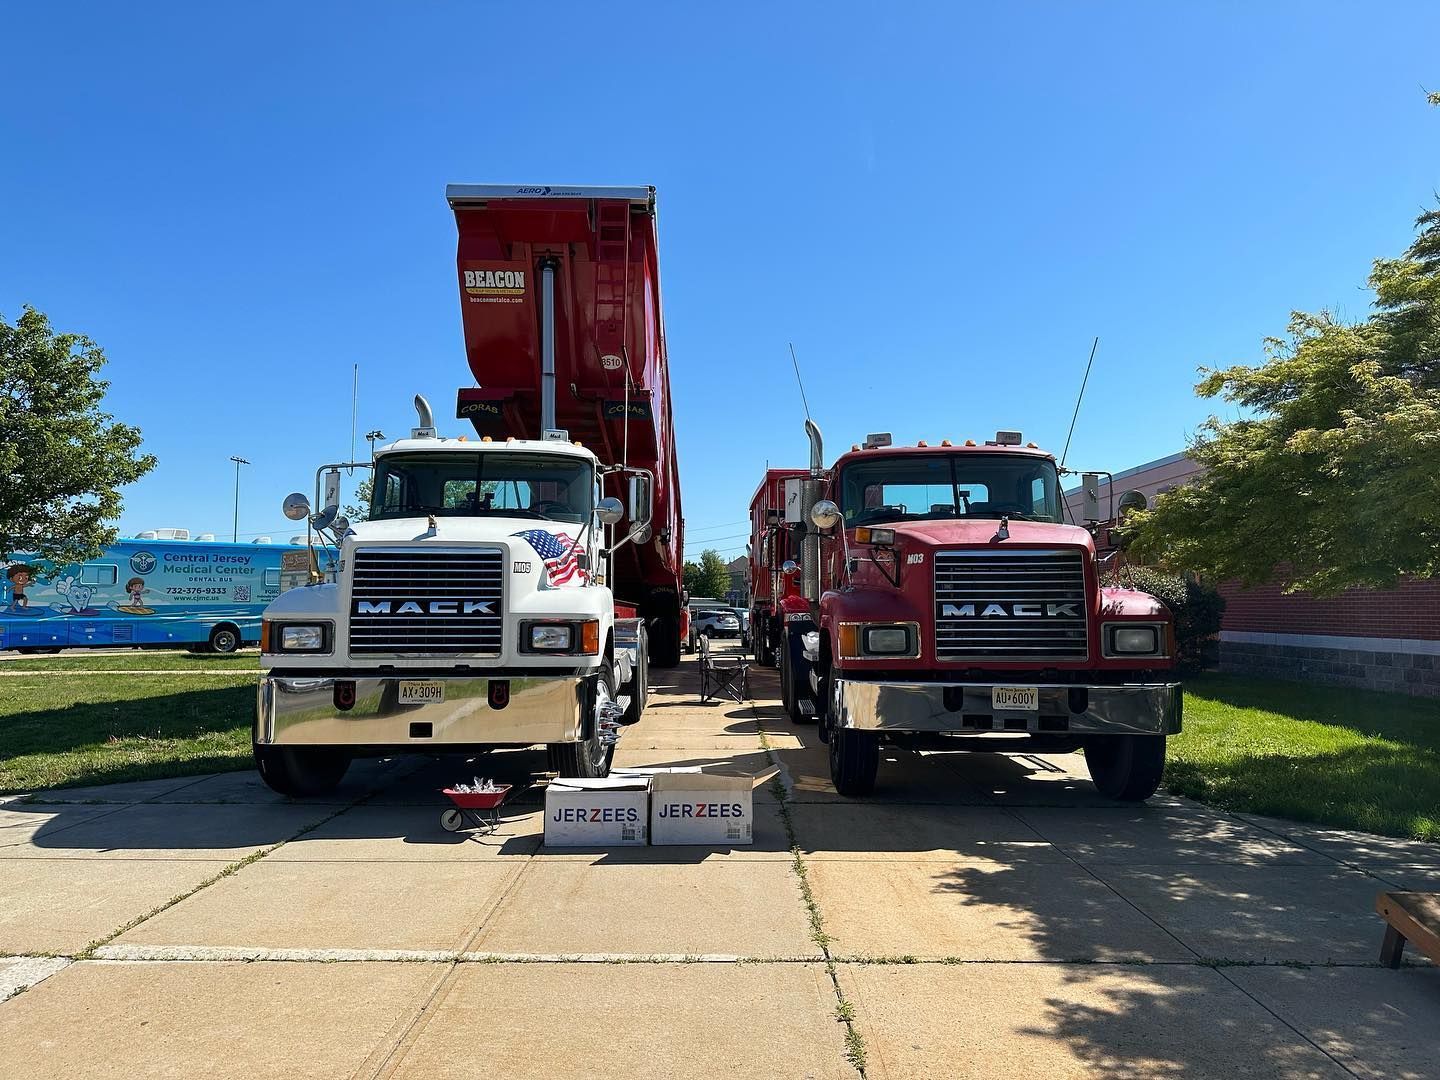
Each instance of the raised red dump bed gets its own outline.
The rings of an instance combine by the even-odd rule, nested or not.
[[[612,585],[618,601],[634,605],[647,620],[654,662],[661,665],[679,653],[683,528],[658,269],[655,188],[450,185],[446,190],[459,230],[457,266],[467,360],[477,386],[459,390],[456,413],[483,435],[542,438],[544,428],[562,428],[608,463],[650,469],[654,474],[653,538],[618,549]],[[626,500],[620,477],[614,477],[606,493]],[[547,371],[554,370],[548,395]]]

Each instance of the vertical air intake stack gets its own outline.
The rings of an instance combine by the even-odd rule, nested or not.
[[[810,517],[812,509],[822,494],[824,468],[823,439],[819,427],[807,417],[805,428],[810,444],[810,475],[802,484],[801,505],[801,514],[805,535],[801,549],[802,585],[802,596],[812,603],[818,603],[820,596],[820,537]]]

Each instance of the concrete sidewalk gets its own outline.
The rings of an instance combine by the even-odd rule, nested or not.
[[[0,1076],[634,1077],[1434,1077],[1440,1074],[1440,970],[1423,963],[1392,972],[1375,966],[1382,926],[1371,910],[1377,890],[1440,888],[1440,852],[1434,846],[1225,814],[1163,796],[1142,809],[1103,801],[1087,781],[1081,757],[889,753],[875,797],[856,803],[833,795],[823,745],[782,717],[774,674],[754,668],[752,704],[699,704],[694,663],[655,673],[651,710],[621,741],[619,764],[779,763],[784,784],[758,793],[754,847],[617,849],[600,855],[543,848],[539,752],[500,753],[466,766],[408,759],[357,766],[336,796],[302,804],[275,797],[249,772],[57,792],[0,806],[0,999]],[[526,784],[493,837],[456,836],[440,829],[441,784],[479,772]]]

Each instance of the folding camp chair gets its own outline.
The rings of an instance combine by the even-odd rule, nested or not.
[[[702,635],[699,640],[699,648],[701,675],[701,704],[723,693],[739,704],[746,704],[748,700],[748,672],[750,664],[740,656],[726,658],[718,662],[712,657],[709,638]]]

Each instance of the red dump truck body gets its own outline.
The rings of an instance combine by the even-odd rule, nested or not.
[[[798,503],[791,515],[795,520],[786,522],[786,482],[799,480],[808,475],[806,469],[767,469],[750,502],[750,544],[749,579],[751,598],[751,635],[757,659],[761,664],[775,664],[783,619],[782,606],[787,599],[805,606],[800,594],[798,574],[785,574],[782,569],[786,562],[800,560],[800,546],[796,531],[798,520]]]
[[[680,601],[683,560],[683,526],[658,267],[654,188],[451,185],[446,191],[458,228],[457,270],[467,360],[477,386],[459,390],[456,416],[470,421],[481,436],[542,438],[544,428],[561,428],[608,463],[648,469],[654,476],[652,536],[616,550],[612,586],[618,602],[633,605],[646,619],[656,664],[678,663],[682,616]],[[627,500],[620,476],[607,478],[605,494]]]

